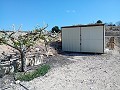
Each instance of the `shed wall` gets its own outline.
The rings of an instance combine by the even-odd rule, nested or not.
[[[84,26],[72,27],[62,28],[62,50],[64,51],[79,52],[87,52],[100,53],[104,53],[104,25],[99,26],[101,25],[97,26]]]

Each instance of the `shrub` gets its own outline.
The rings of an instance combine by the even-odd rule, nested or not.
[[[42,76],[43,76],[47,73],[50,68],[50,66],[48,65],[42,65],[42,66],[35,70],[35,71],[24,74],[22,75],[21,73],[17,78],[17,80],[24,81],[28,81],[32,80],[37,77]]]

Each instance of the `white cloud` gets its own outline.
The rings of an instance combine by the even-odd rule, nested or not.
[[[73,10],[72,9],[72,13],[75,13],[77,11]]]
[[[66,10],[66,13],[76,13],[76,10]]]
[[[67,13],[70,13],[70,10],[66,10]]]

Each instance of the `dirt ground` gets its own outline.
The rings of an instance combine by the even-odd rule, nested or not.
[[[71,53],[66,53],[60,54],[54,57],[49,57],[49,59],[46,64],[50,64],[52,68],[51,69],[45,76],[36,78],[34,80],[27,82],[20,82],[20,84],[26,87],[19,86],[21,85],[12,83],[12,79],[10,83],[10,84],[3,87],[1,85],[2,90],[42,90],[120,90],[120,55],[117,51],[112,50],[106,52],[108,53],[99,55],[97,54],[89,54]],[[1,81],[3,80],[4,82],[4,78],[6,78],[7,77],[3,77]]]

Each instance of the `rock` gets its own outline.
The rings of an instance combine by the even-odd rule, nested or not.
[[[31,66],[38,65],[43,63],[43,57],[45,56],[37,54],[36,55],[32,55],[27,57],[26,60],[26,64],[27,66]]]
[[[4,70],[0,64],[0,78],[2,78],[5,74],[5,68]]]
[[[10,67],[10,73],[13,73],[15,71],[15,68],[12,66]],[[17,68],[16,68],[17,69]],[[16,70],[17,71],[17,70]]]
[[[41,56],[35,56],[35,61],[34,65],[38,65],[43,63],[43,55],[39,55]]]
[[[35,48],[36,52],[37,51],[41,50],[39,48]]]
[[[54,56],[53,52],[52,51],[48,51],[47,54],[47,56]]]
[[[55,51],[51,46],[48,50],[48,52],[46,52],[46,56],[49,57],[47,56],[52,56],[56,55],[57,51],[56,53],[56,49]]]
[[[35,59],[34,54],[33,56],[27,57],[26,60],[26,66],[33,66],[35,61]]]
[[[19,84],[20,82],[20,80],[15,81],[16,84]]]

